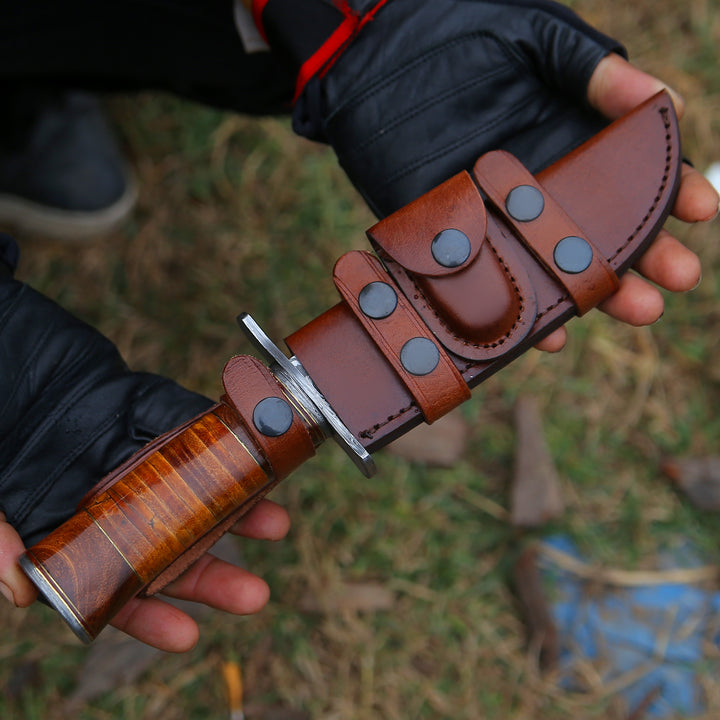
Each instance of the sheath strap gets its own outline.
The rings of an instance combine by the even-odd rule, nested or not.
[[[517,236],[545,268],[566,290],[576,306],[579,316],[584,314],[618,289],[620,283],[617,276],[604,256],[550,194],[516,158],[504,151],[493,151],[482,156],[475,165],[473,173],[478,184],[490,202],[503,217]]]
[[[469,398],[470,390],[457,368],[410,303],[399,290],[376,257],[367,252],[353,251],[342,256],[335,265],[334,280],[339,293],[402,381],[422,413],[427,423],[433,422]]]
[[[235,356],[227,363],[223,373],[223,383],[226,393],[225,399],[237,413],[245,429],[265,457],[276,480],[281,480],[297,467],[315,454],[314,444],[306,425],[299,413],[299,407],[284,392],[270,371],[257,359],[247,356]],[[270,407],[263,413],[260,403],[270,400]],[[278,401],[273,405],[272,399]]]

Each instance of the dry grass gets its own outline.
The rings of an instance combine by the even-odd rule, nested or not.
[[[430,470],[381,454],[378,480],[365,482],[332,447],[275,493],[295,519],[291,536],[282,544],[244,543],[248,564],[269,579],[274,599],[261,615],[245,619],[214,615],[204,623],[202,644],[189,655],[162,658],[138,680],[88,704],[76,717],[91,719],[217,718],[227,715],[220,671],[227,658],[238,658],[242,664],[249,720],[281,718],[280,708],[299,710],[314,720],[442,718],[510,720],[629,717],[614,688],[596,682],[583,696],[561,692],[554,677],[540,675],[506,578],[523,539],[507,526],[503,511],[512,460],[511,402],[520,391],[538,396],[549,440],[562,477],[567,511],[561,526],[598,562],[624,569],[652,568],[657,548],[685,536],[716,560],[719,536],[715,519],[695,513],[668,486],[657,469],[666,453],[716,451],[719,434],[718,396],[720,257],[713,226],[682,231],[682,237],[704,260],[704,283],[694,294],[670,299],[664,320],[649,330],[621,327],[596,314],[572,325],[568,349],[558,357],[529,353],[483,387],[463,411],[472,426],[468,456],[452,470]],[[347,249],[366,246],[363,233],[372,220],[325,149],[294,138],[285,122],[248,120],[200,109],[162,97],[117,98],[110,106],[133,154],[142,189],[140,212],[125,229],[104,240],[78,249],[24,237],[23,276],[113,337],[133,366],[167,374],[195,389],[217,396],[220,368],[243,345],[232,318],[248,309],[278,340],[336,301],[329,274],[334,258]],[[720,157],[719,13],[717,0],[659,1],[579,0],[571,5],[593,22],[624,41],[639,65],[667,79],[689,102],[683,125],[687,153],[699,168]],[[18,665],[35,669],[21,699],[0,701],[3,718],[62,718],[61,699],[72,687],[85,653],[51,613],[39,607],[28,613],[1,607],[0,679],[7,684]],[[342,602],[343,590],[356,581],[391,592],[391,609],[356,609]],[[702,675],[711,718],[720,713],[720,692],[713,671]],[[325,598],[318,613],[297,609],[309,598]]]

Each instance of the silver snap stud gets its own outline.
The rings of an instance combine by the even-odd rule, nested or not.
[[[441,265],[448,268],[453,268],[461,266],[467,260],[470,255],[471,249],[471,244],[469,239],[465,233],[457,229],[449,228],[438,233],[433,240],[431,246],[431,252],[436,262]]]
[[[555,262],[559,269],[570,274],[574,274],[581,273],[589,267],[593,258],[593,252],[591,246],[585,239],[575,236],[567,236],[558,242],[554,249],[553,256]]]
[[[407,341],[402,347],[400,357],[402,365],[409,373],[419,376],[423,376],[432,372],[438,365],[440,358],[439,350],[435,344],[429,339],[422,337],[416,337]]]
[[[520,185],[511,190],[506,197],[506,208],[509,215],[518,222],[528,222],[534,220],[541,215],[544,209],[544,199],[542,194],[536,187],[529,185]]]
[[[382,319],[387,317],[393,313],[397,305],[397,295],[393,288],[388,284],[380,281],[376,281],[365,285],[359,294],[358,301],[362,312],[367,316],[374,319]]]
[[[289,430],[293,422],[293,411],[287,402],[278,397],[269,397],[260,401],[255,407],[253,414],[253,422],[257,430],[264,435],[270,437],[279,437]]]

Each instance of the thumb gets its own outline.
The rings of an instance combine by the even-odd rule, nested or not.
[[[661,90],[667,90],[670,94],[679,118],[684,112],[684,102],[681,96],[658,79],[638,69],[619,55],[612,53],[600,61],[591,77],[587,91],[589,103],[608,118],[615,119],[625,114]]]
[[[37,598],[37,591],[18,566],[17,559],[26,550],[19,535],[11,525],[5,521],[5,515],[0,511],[0,592],[17,607],[27,607]]]

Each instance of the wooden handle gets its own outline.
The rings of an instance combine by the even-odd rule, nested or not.
[[[96,493],[86,498],[75,515],[21,556],[20,564],[52,607],[58,611],[81,640],[90,643],[131,597],[156,592],[184,570],[289,472],[314,454],[314,446],[300,418],[294,413],[292,429],[283,440],[282,468],[271,458],[266,441],[260,439],[250,419],[258,397],[282,392],[269,371],[251,358],[236,358],[227,366],[246,374],[239,403],[248,407],[236,407],[238,392],[208,412],[147,446],[111,475]]]

